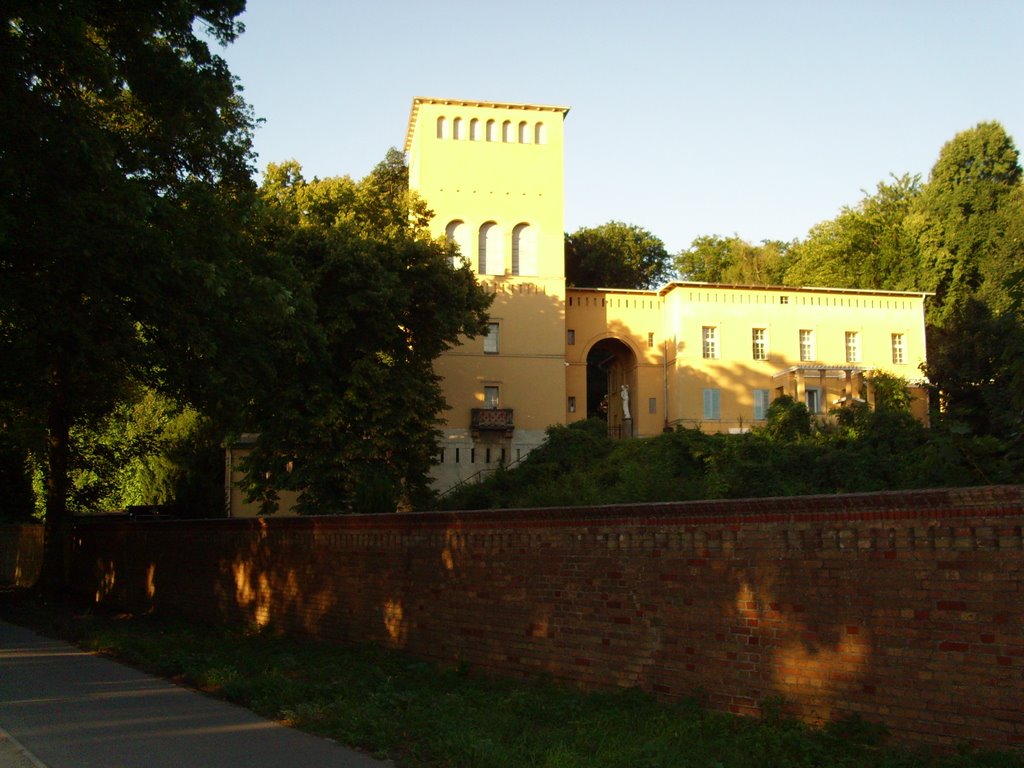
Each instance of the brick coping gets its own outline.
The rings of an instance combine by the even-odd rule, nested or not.
[[[878,521],[971,517],[1024,517],[1024,484],[977,487],[783,497],[643,503],[594,506],[533,508],[294,517],[142,520],[108,516],[75,518],[74,525],[102,527],[162,528],[184,526],[206,530],[312,530],[316,531],[387,530],[403,531],[444,527],[460,529],[494,528],[496,523],[512,528],[561,527],[652,524],[739,525],[756,523]]]

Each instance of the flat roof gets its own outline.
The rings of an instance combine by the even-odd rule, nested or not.
[[[933,296],[934,293],[918,291],[898,291],[875,289],[861,289],[807,286],[781,286],[773,285],[765,286],[738,284],[714,283],[695,281],[671,281],[657,291],[662,295],[677,287],[684,288],[706,288],[713,289],[720,288],[746,290],[798,293],[821,293],[915,297],[922,297]]]
[[[409,152],[411,147],[413,128],[417,118],[420,106],[425,104],[467,107],[509,109],[515,109],[527,111],[543,111],[560,113],[564,116],[569,111],[568,107],[561,106],[518,103],[479,101],[455,99],[447,99],[427,97],[414,97],[412,104],[404,148],[404,152]]]
[[[675,288],[726,289],[796,293],[817,293],[917,297],[933,296],[934,293],[915,291],[896,291],[876,289],[860,289],[800,286],[765,286],[741,284],[715,283],[696,281],[672,281],[657,289],[633,289],[571,286],[566,288],[567,293],[571,291],[644,295],[658,295],[663,296]]]

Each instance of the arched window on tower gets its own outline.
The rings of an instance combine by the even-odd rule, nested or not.
[[[512,230],[512,274],[532,276],[537,275],[536,237],[535,229],[526,223],[520,223]]]
[[[525,121],[520,121],[518,128],[518,142],[524,144],[530,142],[530,133],[528,123]]]
[[[437,139],[443,139],[447,137],[447,120],[445,116],[441,116],[437,118]]]
[[[492,142],[497,140],[497,131],[496,120],[491,119],[486,122],[486,141]]]
[[[504,275],[504,244],[501,229],[495,222],[491,221],[482,225],[479,231],[478,246],[478,273],[482,275]]]
[[[469,136],[470,140],[475,141],[481,140],[480,129],[480,120],[474,117],[470,122]]]
[[[546,125],[542,122],[536,122],[534,129],[534,144],[546,144],[547,139],[546,132]]]
[[[453,121],[453,139],[460,140],[464,138],[463,133],[463,121],[461,117],[456,117]]]
[[[505,120],[502,125],[502,142],[509,143],[513,142],[513,130],[511,121]]]
[[[446,238],[449,243],[453,243],[458,246],[460,256],[452,259],[453,266],[457,268],[461,266],[461,262],[471,260],[471,252],[468,226],[461,220],[454,220],[446,226]]]

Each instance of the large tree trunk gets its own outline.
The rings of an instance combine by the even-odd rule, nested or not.
[[[45,597],[54,598],[66,589],[70,530],[67,500],[69,486],[70,446],[70,422],[69,405],[60,364],[54,376],[53,388],[48,417],[48,468],[46,488],[46,509],[43,565],[40,580],[40,587]]]

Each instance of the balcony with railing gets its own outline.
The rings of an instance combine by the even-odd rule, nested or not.
[[[472,408],[471,413],[471,430],[473,437],[479,437],[481,433],[503,433],[505,437],[511,437],[514,430],[513,408]]]

